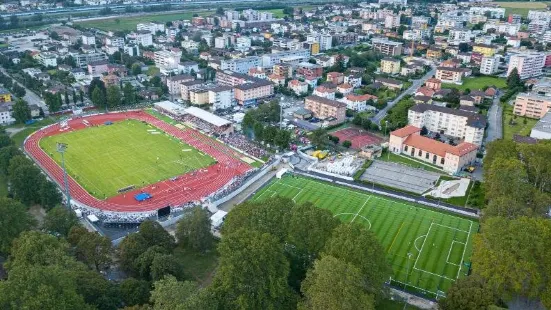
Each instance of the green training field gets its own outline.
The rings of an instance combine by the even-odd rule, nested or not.
[[[68,147],[64,157],[68,173],[90,193],[97,198],[102,199],[117,195],[119,189],[133,185],[138,188],[201,168],[212,165],[215,159],[207,155],[173,137],[169,136],[154,126],[135,120],[127,120],[120,122],[116,122],[111,125],[103,125],[47,137],[40,140],[40,147],[44,150],[57,162],[61,163],[61,156],[56,150],[56,142],[67,143]]]
[[[464,218],[430,210],[407,203],[400,202],[364,192],[357,191],[308,178],[287,176],[280,179],[276,179],[255,194],[252,200],[263,199],[277,195],[291,198],[298,203],[311,202],[317,206],[329,210],[344,222],[360,222],[376,234],[387,254],[393,269],[392,285],[424,293],[431,298],[442,296],[456,279],[467,274],[470,261],[473,234],[478,231],[478,223]]]
[[[169,21],[182,20],[188,20],[192,19],[194,13],[200,16],[204,15],[209,12],[202,10],[195,10],[193,11],[189,11],[177,13],[173,13],[159,12],[158,14],[154,14],[135,16],[123,16],[119,17],[88,20],[80,22],[75,22],[80,26],[88,28],[95,28],[106,31],[125,31],[136,30],[137,23],[156,22],[165,23]]]

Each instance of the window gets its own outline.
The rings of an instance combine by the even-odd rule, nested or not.
[[[443,158],[441,158],[441,164],[444,165],[445,159]]]
[[[429,159],[429,154],[427,151],[425,154],[425,158],[428,159]]]
[[[407,152],[408,150],[408,146],[407,145],[404,147],[404,151],[406,151]]]
[[[418,152],[418,156],[422,156],[422,150],[419,150]]]

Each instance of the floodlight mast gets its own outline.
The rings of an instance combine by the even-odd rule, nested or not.
[[[65,143],[62,143],[58,142],[57,145],[57,150],[61,155],[61,159],[62,167],[64,175],[63,174],[64,180],[65,193],[67,200],[67,205],[70,209],[71,207],[71,199],[69,187],[68,176],[67,171],[65,165],[64,154],[69,146]]]

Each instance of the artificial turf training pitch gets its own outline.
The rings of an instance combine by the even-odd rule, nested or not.
[[[135,120],[127,120],[107,125],[102,125],[46,137],[40,140],[40,147],[60,165],[62,156],[56,151],[56,142],[62,142],[68,145],[65,155],[65,163],[68,173],[91,194],[100,199],[108,198],[118,194],[118,190],[132,185],[139,188],[214,164],[214,159],[177,139],[168,135],[152,125]]]
[[[455,280],[467,274],[470,260],[473,234],[478,231],[478,222],[456,216],[427,209],[406,203],[308,178],[285,175],[282,179],[275,179],[256,193],[251,199],[260,200],[277,195],[290,198],[299,203],[310,202],[319,207],[330,210],[336,217],[345,222],[359,222],[375,233],[386,252],[394,273],[390,281],[393,286],[422,293],[431,298],[442,297]]]

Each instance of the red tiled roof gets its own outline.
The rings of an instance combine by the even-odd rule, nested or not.
[[[404,127],[391,132],[390,134],[396,136],[400,137],[402,138],[413,134],[414,133],[419,132],[422,130],[420,128],[410,125],[408,125]]]
[[[448,153],[458,156],[462,156],[467,154],[478,149],[476,145],[471,143],[463,142],[456,146],[454,146],[435,140],[423,136],[417,135],[410,135],[403,143],[407,145],[423,151],[443,157]]]

